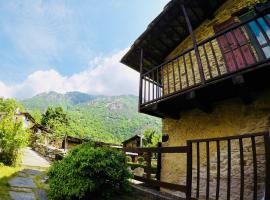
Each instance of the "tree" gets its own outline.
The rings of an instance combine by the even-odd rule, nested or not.
[[[4,163],[6,165],[16,165],[18,162],[20,158],[20,151],[22,148],[27,146],[29,139],[29,137],[30,133],[28,129],[24,129],[23,126],[22,121],[19,119],[15,119],[13,114],[7,114],[2,117],[2,118],[0,122],[0,162]]]
[[[0,98],[0,111],[3,112],[10,113],[10,112],[14,113],[16,110],[17,109],[21,109],[19,110],[23,111],[25,110],[23,106],[14,99],[8,99]]]
[[[34,119],[36,123],[41,124],[42,115],[40,111],[39,110],[35,110],[30,112],[31,115]]]
[[[42,115],[41,124],[48,128],[49,129],[53,132],[55,137],[62,137],[66,134],[69,127],[69,119],[66,112],[61,108],[63,107],[55,107],[57,108],[48,107],[46,112]]]
[[[148,128],[144,130],[144,142],[143,140],[144,146],[149,147],[153,147],[157,146],[158,142],[161,142],[161,133],[159,133],[156,129],[152,128]]]

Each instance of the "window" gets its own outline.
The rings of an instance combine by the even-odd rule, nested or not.
[[[248,31],[248,33],[251,39],[252,44],[255,48],[258,54],[261,59],[270,58],[270,14],[268,14],[264,16],[250,22],[248,24],[246,27]],[[252,11],[245,14],[240,17],[241,20],[247,19],[246,18],[251,16],[254,15],[253,11]]]

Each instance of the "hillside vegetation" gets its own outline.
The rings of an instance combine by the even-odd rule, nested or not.
[[[92,140],[108,142],[120,143],[124,140],[136,134],[140,134],[147,128],[153,128],[160,132],[161,128],[161,120],[153,117],[138,113],[137,109],[138,101],[137,97],[131,95],[121,96],[98,96],[90,95],[78,92],[70,92],[65,94],[61,94],[54,92],[43,93],[28,99],[21,101],[28,111],[36,114],[37,110],[42,113],[50,106],[54,107],[61,106],[67,113],[70,120],[70,127],[67,134],[75,136],[91,138]]]

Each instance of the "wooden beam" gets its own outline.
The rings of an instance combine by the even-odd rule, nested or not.
[[[232,81],[234,85],[236,88],[238,95],[245,104],[249,104],[253,102],[254,99],[248,87],[245,83],[245,81],[243,75],[237,75],[239,76],[232,77]]]
[[[195,107],[197,107],[201,110],[207,113],[211,113],[213,110],[213,108],[210,102],[206,100],[204,100],[204,98],[199,96],[194,92],[196,91],[192,91],[186,94],[186,100],[192,101],[192,103],[193,103]]]
[[[193,30],[189,18],[187,14],[187,12],[184,5],[182,3],[181,8],[182,6],[182,11],[184,15],[187,25],[190,35],[192,40],[195,53],[199,69],[201,78],[201,83],[204,84],[205,84],[205,79],[203,69],[202,63],[201,61],[199,52],[197,44]]]
[[[187,149],[188,150],[186,146],[180,146],[178,147],[155,147],[139,148],[123,148],[124,153],[125,152],[140,153],[187,153]]]
[[[160,187],[173,190],[178,191],[180,191],[186,193],[186,187],[185,185],[181,185],[170,183],[160,181],[156,180],[149,179],[142,177],[138,176],[134,176],[134,179],[148,184],[155,187]]]

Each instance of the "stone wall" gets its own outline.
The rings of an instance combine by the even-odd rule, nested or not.
[[[188,111],[182,113],[180,120],[167,119],[163,119],[163,133],[167,133],[169,136],[169,140],[161,145],[166,146],[182,146],[186,145],[186,141],[192,139],[209,138],[227,136],[249,133],[254,133],[269,130],[270,106],[270,90],[266,90],[258,94],[255,101],[249,105],[244,105],[240,99],[231,99],[215,104],[213,113],[205,113],[202,111],[196,109]],[[185,184],[186,168],[186,158],[184,155],[168,154],[163,154],[162,159],[161,180],[178,184],[181,183]],[[252,158],[248,152],[246,158],[246,168],[247,172],[252,170],[252,166],[249,166],[249,162]],[[214,160],[216,153],[216,149],[215,145],[210,145],[210,155]],[[202,148],[201,151],[201,158],[202,162],[205,162],[206,150]],[[250,143],[245,144],[247,148],[245,151],[250,152]],[[236,154],[232,156],[239,159],[239,155]],[[262,163],[264,161],[259,159],[258,163]],[[232,159],[237,163],[239,163],[237,159]],[[235,150],[235,153],[239,153],[239,150]],[[261,152],[259,148],[257,152]],[[261,174],[263,177],[264,173]]]
[[[63,158],[66,153],[63,149],[59,149],[54,147],[45,145],[46,144],[38,143],[34,143],[32,146],[33,150],[34,150],[43,156],[51,161],[53,161],[57,159],[57,156],[59,159],[59,156]]]

